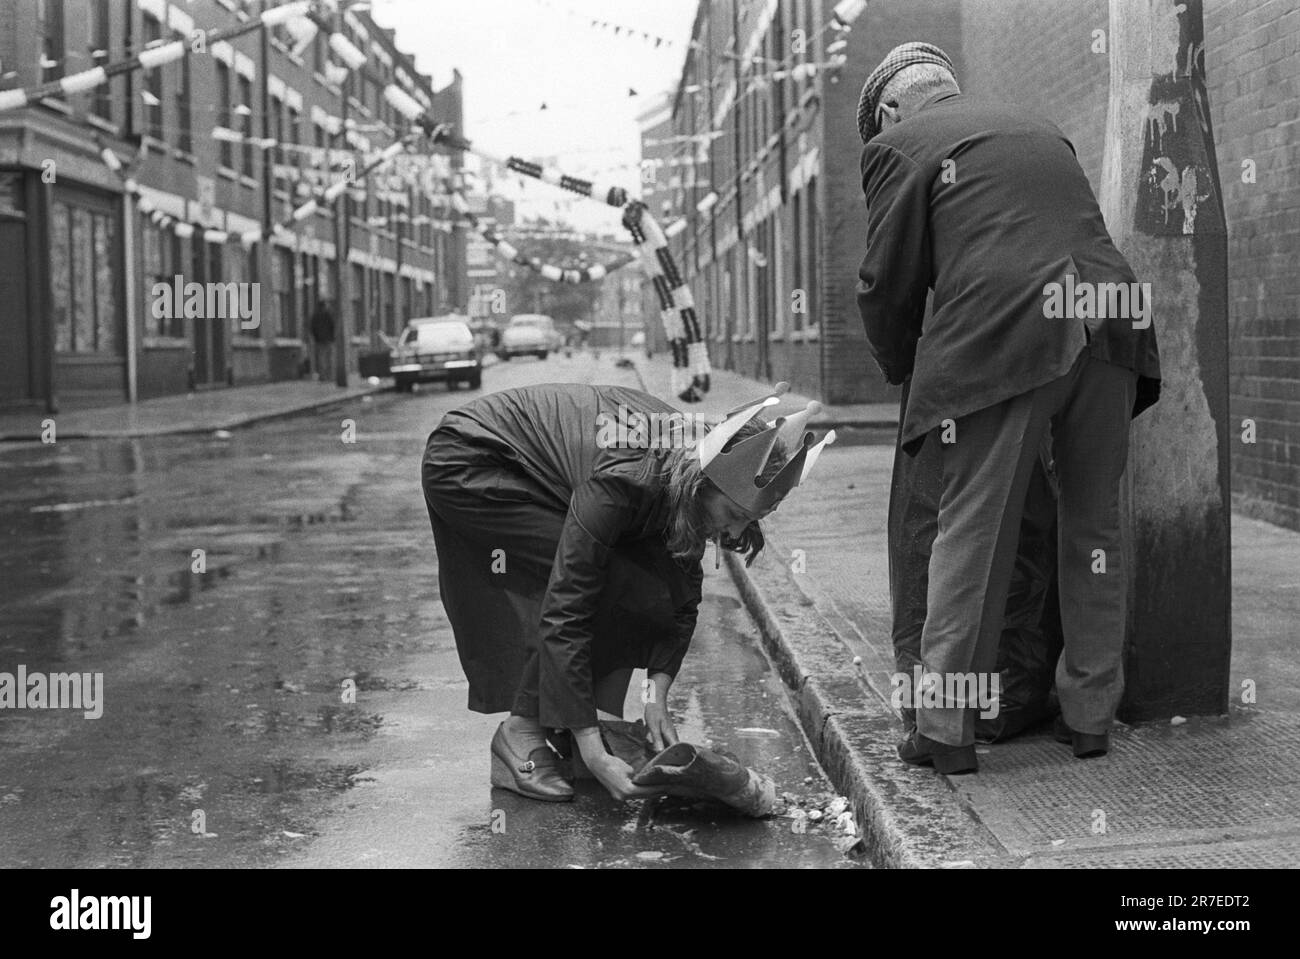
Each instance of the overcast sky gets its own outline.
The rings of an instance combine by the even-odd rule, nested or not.
[[[466,136],[498,155],[557,156],[564,172],[610,180],[636,189],[639,140],[635,116],[650,105],[653,95],[675,88],[698,0],[374,0],[372,14],[378,23],[395,28],[398,46],[414,55],[419,69],[432,74],[438,87],[447,84],[454,66],[464,75]],[[564,217],[580,225],[618,230],[619,213],[533,180],[520,187],[518,177],[497,185],[497,193],[524,202],[526,211]],[[638,31],[633,39],[590,26],[594,18]],[[674,41],[657,47],[640,36],[641,30]]]

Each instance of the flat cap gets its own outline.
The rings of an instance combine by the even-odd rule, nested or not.
[[[888,83],[899,72],[907,67],[920,64],[934,64],[944,67],[955,74],[955,69],[951,61],[943,51],[934,45],[922,42],[908,42],[895,47],[869,75],[862,90],[859,101],[857,115],[858,130],[864,144],[880,132],[876,126],[875,115],[880,97]]]

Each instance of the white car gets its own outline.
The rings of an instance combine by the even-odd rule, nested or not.
[[[555,328],[553,318],[540,314],[519,314],[514,316],[502,334],[500,346],[497,351],[499,357],[503,360],[509,360],[512,356],[534,355],[541,359],[546,359],[550,352],[561,347],[561,338]]]
[[[409,392],[416,382],[445,380],[453,390],[458,382],[466,382],[472,390],[481,387],[482,367],[479,348],[464,318],[449,315],[410,320],[396,346],[390,354],[390,369],[398,392]]]

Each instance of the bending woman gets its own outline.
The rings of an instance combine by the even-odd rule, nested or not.
[[[574,794],[547,739],[548,730],[569,730],[586,767],[614,797],[624,799],[658,794],[632,784],[632,768],[607,751],[599,733],[598,710],[621,717],[633,668],[646,668],[645,719],[653,744],[660,749],[678,741],[665,702],[695,629],[702,580],[701,561],[708,539],[752,559],[764,546],[759,521],[802,478],[815,455],[808,433],[790,462],[776,426],[799,432],[817,405],[771,428],[755,414],[785,391],[780,383],[773,395],[732,414],[695,445],[679,411],[647,394],[617,386],[543,385],[496,392],[447,414],[429,438],[422,463],[422,482],[438,555],[440,592],[469,684],[469,709],[483,713],[510,712],[491,741],[491,783],[534,799],[567,802]],[[665,423],[679,427],[667,435],[652,428]]]

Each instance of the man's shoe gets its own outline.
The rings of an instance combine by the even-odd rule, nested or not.
[[[1093,734],[1077,732],[1067,726],[1062,716],[1058,715],[1054,723],[1053,734],[1055,739],[1059,742],[1070,745],[1076,758],[1091,758],[1105,755],[1109,750],[1109,733]]]
[[[572,785],[562,777],[558,758],[549,746],[544,745],[531,749],[526,757],[516,753],[505,733],[505,724],[501,723],[493,738],[491,745],[491,786],[507,789],[529,798],[550,802],[571,802],[575,795]]]
[[[953,775],[978,772],[978,764],[974,745],[953,746],[930,739],[917,731],[910,739],[900,744],[897,751],[900,759],[912,765],[923,766],[933,766],[937,772],[948,775]]]

